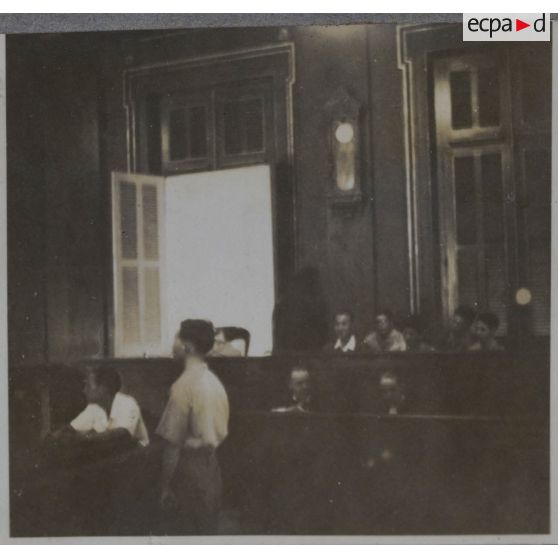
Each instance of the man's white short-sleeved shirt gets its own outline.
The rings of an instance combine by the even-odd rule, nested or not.
[[[199,363],[186,369],[171,387],[170,396],[156,431],[158,435],[177,446],[195,448],[206,446],[218,447],[228,434],[229,404],[225,389],[219,380],[209,369],[205,363]]]
[[[118,392],[114,398],[111,409],[110,415],[108,418],[106,411],[99,405],[91,403],[70,423],[73,429],[79,432],[85,432],[93,430],[99,433],[120,428],[125,428],[140,444],[145,446],[149,444],[149,436],[143,420],[139,406],[134,398],[128,395]]]

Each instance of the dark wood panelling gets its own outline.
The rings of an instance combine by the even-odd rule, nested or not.
[[[42,362],[46,357],[46,288],[44,277],[46,268],[45,239],[45,227],[46,221],[44,179],[44,133],[41,91],[43,86],[39,62],[40,46],[24,37],[11,37],[8,41],[7,72],[10,77],[7,83],[7,164],[8,265],[9,275],[8,282],[9,356],[10,362],[29,363]]]
[[[368,40],[370,71],[369,91],[370,99],[370,154],[372,174],[372,196],[374,207],[373,220],[374,232],[376,297],[378,306],[389,308],[397,315],[401,316],[410,311],[408,226],[407,217],[406,167],[404,147],[403,106],[403,91],[402,74],[398,67],[395,26],[384,25],[368,28]]]
[[[368,327],[375,304],[373,228],[372,202],[375,185],[370,172],[369,144],[375,140],[376,134],[368,129],[369,115],[375,109],[369,106],[367,32],[365,26],[354,26],[350,28],[336,27],[295,29],[294,36],[296,55],[296,76],[294,100],[297,241],[297,260],[299,267],[310,265],[317,267],[321,272],[329,307],[332,313],[341,308],[353,309],[359,327]],[[333,206],[328,198],[333,178],[330,157],[330,135],[331,123],[326,106],[344,89],[362,106],[362,167],[363,201],[346,208]]]
[[[10,245],[13,256],[10,261],[10,296],[13,306],[10,316],[11,358],[19,361],[26,352],[34,359],[59,360],[103,353],[104,253],[107,248],[103,241],[102,196],[99,161],[98,74],[94,44],[83,37],[25,38],[8,40],[8,58],[14,63],[22,54],[27,56],[27,63],[18,63],[11,73],[16,81],[9,81],[12,94],[9,103],[10,122],[8,130],[8,143],[14,151],[10,158]],[[16,326],[22,320],[35,334],[30,336]],[[30,316],[27,305],[33,305],[38,316]]]

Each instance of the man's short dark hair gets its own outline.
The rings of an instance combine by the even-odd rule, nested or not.
[[[460,316],[466,324],[470,326],[474,322],[476,314],[475,310],[469,306],[461,305],[456,308],[454,315]]]
[[[94,375],[97,386],[103,386],[113,395],[119,392],[121,388],[121,380],[120,376],[117,371],[113,368],[109,366],[101,366],[91,371]]]
[[[500,321],[497,315],[491,312],[483,312],[477,316],[476,320],[485,324],[490,330],[496,331],[500,325]]]
[[[339,309],[341,310],[335,312],[334,318],[336,318],[339,316],[345,315],[348,316],[352,323],[353,321],[354,323],[354,315],[352,311],[345,309]]]
[[[382,315],[387,317],[390,322],[393,322],[393,316],[392,312],[388,309],[381,309],[380,311],[376,312],[375,317],[376,318],[377,318]]]
[[[206,320],[192,319],[181,321],[180,329],[178,335],[182,342],[191,342],[199,354],[206,354],[213,348],[215,335],[213,323]]]

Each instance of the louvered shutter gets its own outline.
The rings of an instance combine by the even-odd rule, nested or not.
[[[160,177],[134,174],[112,173],[114,307],[115,324],[114,335],[114,353],[116,357],[155,356],[164,354],[169,343],[164,330],[164,307],[161,291],[163,267],[162,259],[163,251],[163,236],[161,232],[163,224],[164,197],[164,179]]]

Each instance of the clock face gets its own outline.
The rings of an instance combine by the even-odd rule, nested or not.
[[[352,125],[348,123],[342,123],[337,126],[335,133],[335,136],[338,142],[345,144],[349,143],[353,140],[354,134],[354,130]]]
[[[334,151],[335,167],[335,177],[337,190],[345,193],[355,190],[355,148],[355,130],[353,124],[346,122],[339,122],[334,129],[334,134],[336,143]]]

